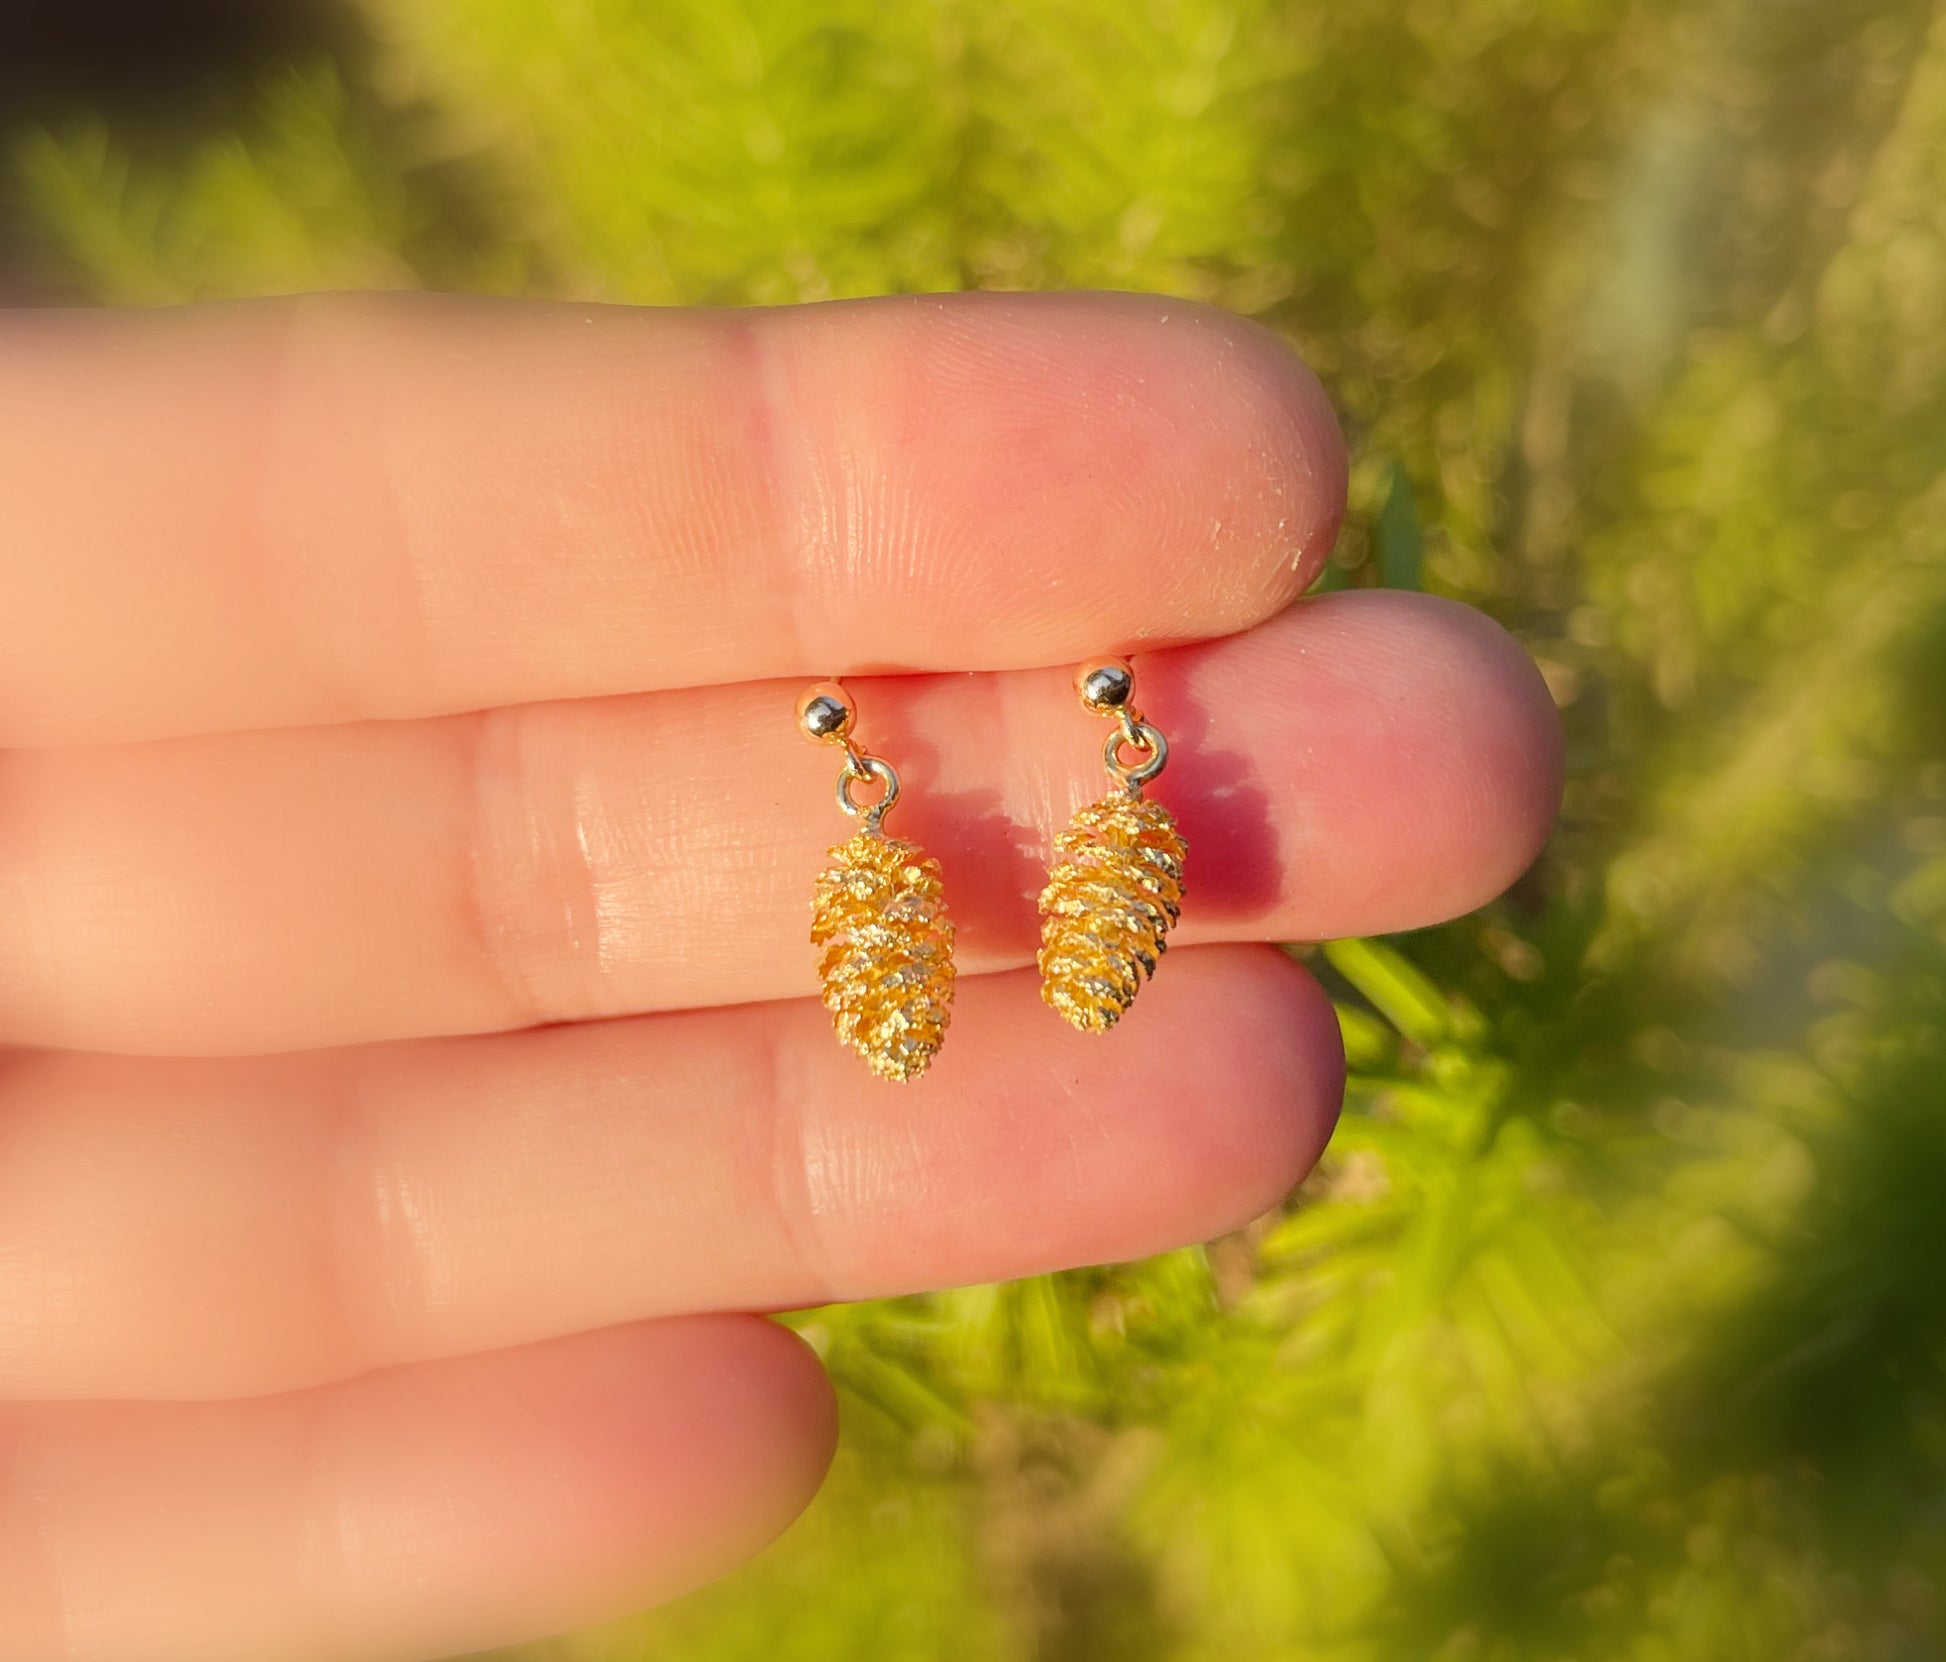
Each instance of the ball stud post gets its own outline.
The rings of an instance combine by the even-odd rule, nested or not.
[[[1132,666],[1123,658],[1105,658],[1087,662],[1076,674],[1075,685],[1077,693],[1086,708],[1095,714],[1113,714],[1126,706],[1132,696],[1134,681]]]
[[[842,744],[848,738],[855,720],[855,707],[839,683],[819,682],[807,689],[797,702],[796,718],[802,732],[813,741]]]

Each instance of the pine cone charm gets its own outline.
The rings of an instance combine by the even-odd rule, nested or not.
[[[1186,844],[1166,807],[1124,789],[1080,809],[1056,841],[1056,857],[1038,905],[1043,922],[1039,963],[1044,1001],[1080,1031],[1101,1032],[1112,1027],[1132,1003],[1145,977],[1153,974],[1180,911]]]
[[[820,969],[824,1004],[831,1013],[836,1034],[881,1078],[904,1083],[924,1073],[943,1042],[953,1000],[953,925],[945,914],[939,863],[913,844],[869,827],[829,850],[831,863],[816,879],[811,941],[822,950]]]

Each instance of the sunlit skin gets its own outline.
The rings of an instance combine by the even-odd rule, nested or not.
[[[137,316],[23,313],[0,326],[0,950],[0,1470],[0,1657],[65,1662],[417,1659],[552,1632],[676,1594],[732,1567],[777,1533],[813,1493],[836,1434],[831,1392],[811,1352],[756,1312],[1122,1259],[1221,1233],[1272,1206],[1315,1162],[1336,1115],[1343,1065],[1328,1000],[1274,941],[1411,929],[1479,906],[1523,870],[1553,818],[1561,768],[1553,706],[1520,648],[1477,613],[1421,595],[1362,592],[1297,602],[1330,550],[1346,487],[1342,442],[1320,387],[1272,335],[1223,314],[1125,295],[896,299],[759,313],[653,312],[430,299],[318,299]],[[947,1046],[923,1081],[882,1085],[831,1040],[805,935],[810,878],[836,836],[831,755],[795,731],[802,685],[843,673],[906,782],[898,829],[941,858],[960,941],[959,1001]],[[1037,997],[1034,902],[1054,830],[1101,789],[1099,725],[1073,699],[1076,662],[1132,652],[1146,712],[1175,746],[1155,791],[1191,844],[1190,896],[1164,972],[1110,1036],[1074,1034]]]

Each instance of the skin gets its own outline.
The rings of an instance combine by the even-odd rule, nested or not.
[[[1179,301],[1095,295],[887,300],[753,313],[663,312],[415,298],[316,298],[141,315],[35,313],[0,324],[0,1181],[0,1657],[66,1662],[422,1658],[544,1634],[673,1595],[731,1567],[780,1530],[814,1491],[835,1437],[831,1393],[812,1354],[756,1312],[1122,1259],[1221,1233],[1272,1206],[1316,1161],[1338,1108],[1343,1062],[1328,1000],[1270,941],[1410,929],[1481,905],[1532,860],[1558,802],[1559,732],[1537,672],[1493,624],[1447,601],[1369,591],[1297,602],[1328,552],[1344,502],[1343,445],[1315,379],[1267,332]],[[804,936],[810,875],[848,826],[830,800],[836,759],[793,732],[796,690],[844,673],[868,744],[905,774],[895,829],[941,856],[962,946],[956,1023],[933,1073],[907,1088],[877,1083],[830,1038]],[[1191,839],[1190,906],[1162,974],[1110,1037],[1074,1035],[1038,1003],[1033,898],[1054,829],[1100,789],[1101,728],[1071,697],[1074,660],[1134,650],[1141,704],[1176,746],[1156,793]]]

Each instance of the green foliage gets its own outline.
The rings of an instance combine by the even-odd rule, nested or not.
[[[1487,604],[1526,635],[1566,711],[1574,761],[1564,830],[1539,872],[1487,913],[1403,942],[1333,942],[1307,955],[1336,995],[1354,1075],[1345,1121],[1317,1178],[1244,1235],[1142,1264],[808,1314],[800,1320],[845,1390],[847,1443],[830,1489],[780,1548],[718,1590],[568,1647],[586,1658],[1455,1662],[1713,1662],[1934,1657],[1946,1650],[1946,1378],[1946,381],[1946,23],[1912,0],[1790,7],[1726,0],[1484,0],[1369,6],[1302,0],[372,0],[370,63],[300,66],[266,86],[257,124],[137,160],[96,124],[16,140],[44,260],[107,299],[141,302],[325,284],[424,283],[655,301],[769,302],[888,290],[1099,283],[1187,293],[1258,314],[1290,334],[1326,373],[1354,433],[1353,514],[1328,582],[1422,584]]]
[[[170,303],[221,293],[277,293],[317,287],[399,287],[413,282],[414,205],[400,181],[383,166],[371,126],[358,120],[336,75],[322,66],[292,70],[264,87],[261,98],[262,132],[249,141],[222,134],[167,171],[139,169],[96,121],[86,121],[60,137],[30,132],[18,147],[19,170],[44,235],[86,272],[101,299],[125,305]]]

